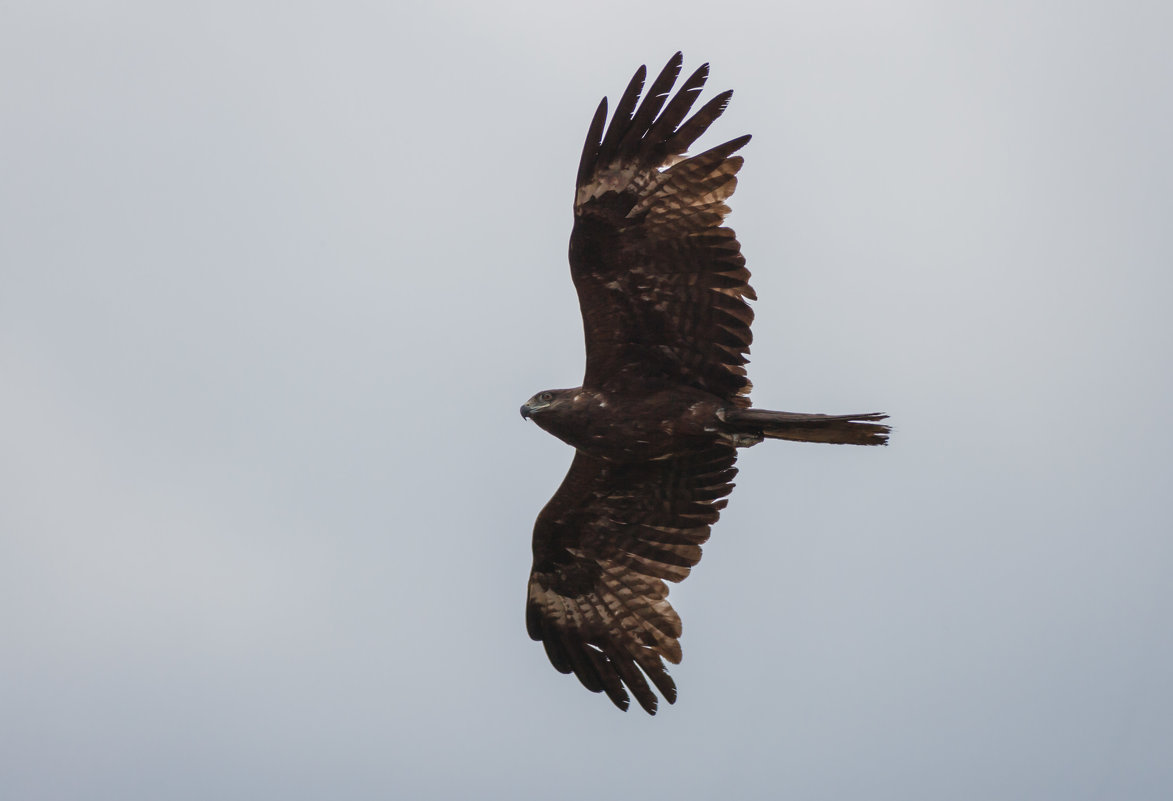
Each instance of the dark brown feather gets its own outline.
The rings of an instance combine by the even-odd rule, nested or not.
[[[705,390],[738,406],[749,406],[744,366],[751,338],[749,327],[753,315],[745,301],[754,296],[734,232],[722,225],[743,159],[731,155],[750,140],[745,135],[680,162],[680,157],[726,107],[730,93],[723,93],[682,124],[707,77],[707,65],[693,73],[671,100],[667,99],[683,60],[677,53],[652,83],[642,103],[638,102],[645,72],[643,68],[631,79],[598,146],[601,125],[596,114],[580,164],[570,254],[572,273],[579,296],[587,345],[586,388],[632,388],[639,380],[672,381]]]
[[[704,451],[656,461],[615,466],[578,452],[562,485],[538,517],[533,536],[534,563],[529,584],[526,625],[532,639],[543,640],[552,664],[561,672],[573,672],[588,690],[607,693],[618,706],[626,708],[629,691],[648,712],[655,712],[656,698],[644,680],[644,673],[667,699],[675,699],[675,689],[662,661],[680,662],[680,619],[667,601],[666,581],[680,581],[699,560],[703,542],[733,486],[735,451],[727,446],[715,446]]]
[[[694,104],[707,80],[709,73],[709,64],[702,64],[682,85],[665,110],[655,121],[644,140],[648,148],[661,145],[675,132]]]
[[[606,126],[607,100],[604,96],[597,108],[595,114],[589,127],[580,161],[576,185],[580,185],[588,180],[593,171],[598,155],[602,135]]]
[[[669,93],[679,74],[683,61],[683,56],[679,51],[667,64],[652,84],[635,114],[629,123],[621,128],[622,138],[617,156],[621,160],[628,160],[634,155],[667,99]]]
[[[612,123],[606,131],[598,152],[598,161],[606,163],[614,158],[621,139],[626,129],[626,125],[631,118],[639,99],[646,75],[646,67],[641,65],[632,78],[616,106],[612,119]]]

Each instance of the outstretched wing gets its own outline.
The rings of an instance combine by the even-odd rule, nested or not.
[[[701,557],[701,549],[733,486],[735,450],[717,445],[706,451],[657,461],[623,465],[608,463],[578,452],[563,483],[537,519],[533,539],[534,562],[528,586],[527,629],[532,639],[542,641],[552,664],[562,673],[574,673],[588,690],[606,693],[619,708],[627,710],[630,690],[647,713],[655,714],[658,701],[645,676],[671,704],[676,699],[676,688],[662,661],[680,663],[681,621],[667,599],[668,589],[664,581],[682,581]]]
[[[605,134],[606,97],[591,122],[578,173],[569,259],[584,321],[587,359],[584,387],[630,391],[647,379],[685,384],[706,390],[740,406],[748,406],[749,382],[745,374],[753,314],[745,299],[756,299],[735,233],[722,225],[743,159],[732,154],[750,141],[748,134],[685,160],[684,153],[725,109],[732,91],[719,94],[685,120],[708,76],[707,63],[691,75],[668,101],[683,61],[678,52],[653,82],[642,102],[638,104],[646,72],[641,65],[621,98]]]

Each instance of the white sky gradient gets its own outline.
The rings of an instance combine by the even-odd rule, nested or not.
[[[7,799],[712,799],[1165,799],[1173,797],[1173,514],[1173,432],[1173,224],[1173,7],[1164,2],[494,3],[37,2],[0,7],[0,797]],[[655,717],[621,712],[554,670],[523,629],[531,524],[569,466],[571,450],[518,417],[518,405],[539,389],[578,384],[584,364],[580,322],[566,261],[573,182],[582,140],[599,96],[616,99],[639,63],[655,71],[679,48],[687,70],[712,62],[708,96],[733,87],[734,102],[699,146],[752,132],[732,217],[760,295],[750,371],[757,405],[799,411],[892,413],[896,433],[886,450],[774,443],[743,452],[738,487],[694,574],[671,595],[685,622],[678,702]]]

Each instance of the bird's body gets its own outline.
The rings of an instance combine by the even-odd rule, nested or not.
[[[708,65],[696,70],[669,101],[683,58],[677,52],[639,103],[645,70],[641,66],[622,97],[607,127],[605,98],[591,124],[578,172],[570,250],[571,271],[582,310],[588,358],[582,387],[539,392],[522,407],[521,414],[577,450],[564,482],[539,515],[533,534],[534,561],[527,600],[527,627],[531,638],[542,641],[553,665],[626,710],[630,690],[644,709],[654,714],[658,701],[647,680],[672,703],[677,691],[662,662],[680,662],[680,619],[668,602],[665,582],[687,577],[731,491],[736,450],[769,439],[873,445],[886,442],[885,414],[837,415],[799,414],[750,408],[746,365],[753,313],[745,300],[755,298],[735,234],[722,225],[743,159],[733,154],[750,139],[746,135],[686,159],[686,150],[723,111],[731,93],[721,93],[689,118],[689,112],[706,79]]]
[[[720,438],[718,414],[722,406],[720,399],[698,389],[666,387],[635,393],[612,393],[580,388],[548,391],[554,398],[546,404],[531,399],[523,409],[523,416],[531,418],[542,428],[582,452],[605,461],[620,463],[656,460],[712,444]]]

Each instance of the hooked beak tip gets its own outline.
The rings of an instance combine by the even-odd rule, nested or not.
[[[520,410],[521,417],[524,419],[530,419],[530,411],[527,405],[523,405]]]

